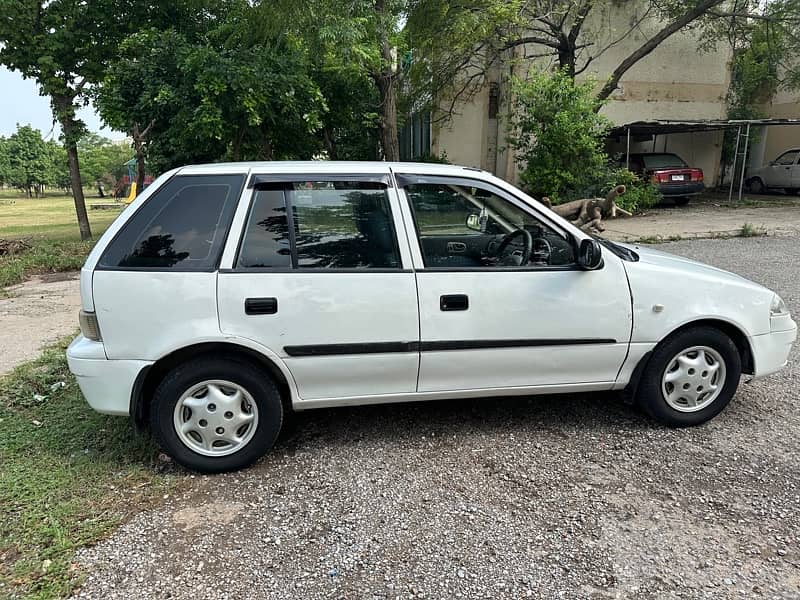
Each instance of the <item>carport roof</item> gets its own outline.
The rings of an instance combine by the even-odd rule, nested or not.
[[[737,127],[749,124],[754,126],[789,125],[800,125],[800,119],[787,119],[770,118],[766,119],[738,120],[661,120],[639,121],[628,123],[614,127],[609,133],[609,137],[620,137],[628,134],[635,135],[660,135],[672,133],[679,133],[709,131]]]

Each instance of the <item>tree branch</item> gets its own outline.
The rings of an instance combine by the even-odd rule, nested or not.
[[[712,8],[724,2],[724,0],[703,0],[696,6],[671,22],[622,61],[618,67],[614,70],[609,79],[597,96],[598,104],[597,110],[600,110],[600,102],[608,98],[617,87],[624,74],[637,63],[647,56],[669,37],[708,12]]]

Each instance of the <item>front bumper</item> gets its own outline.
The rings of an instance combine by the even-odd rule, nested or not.
[[[797,336],[797,325],[788,315],[784,317],[779,317],[780,321],[773,324],[773,331],[766,334],[750,337],[750,343],[754,361],[754,377],[759,377],[776,372],[786,365],[792,346]]]
[[[67,350],[68,365],[89,405],[98,412],[106,414],[125,416],[129,415],[131,396],[135,380],[142,369],[152,364],[152,362],[136,360],[107,360],[102,343],[89,340],[80,335],[70,345]]]

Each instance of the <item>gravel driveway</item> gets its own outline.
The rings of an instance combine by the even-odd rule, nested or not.
[[[598,395],[448,402],[315,411],[299,415],[275,451],[256,466],[238,474],[194,478],[185,493],[131,520],[108,540],[79,554],[90,575],[79,596],[89,598],[545,598],[800,598],[800,377],[795,350],[789,367],[777,375],[743,386],[729,408],[709,425],[687,431],[659,428],[611,395]],[[663,245],[663,249],[733,270],[780,291],[795,314],[800,314],[800,238],[752,238],[689,241]]]

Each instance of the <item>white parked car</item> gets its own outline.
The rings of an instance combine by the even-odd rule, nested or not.
[[[163,448],[179,463],[207,473],[235,469],[253,462],[273,446],[287,410],[406,401],[623,389],[654,418],[669,426],[694,426],[715,417],[731,400],[743,373],[762,377],[784,366],[797,329],[782,300],[770,290],[732,274],[682,258],[590,237],[506,182],[478,170],[447,165],[394,163],[273,162],[188,166],[163,174],[124,211],[94,247],[81,272],[81,333],[67,350],[69,365],[91,407],[103,413],[132,416],[138,424],[149,424]]]
[[[754,193],[762,194],[771,189],[784,189],[789,195],[795,195],[800,189],[800,164],[798,160],[800,156],[800,149],[795,148],[786,151],[768,164],[756,169],[748,171],[746,180],[749,190]]]

